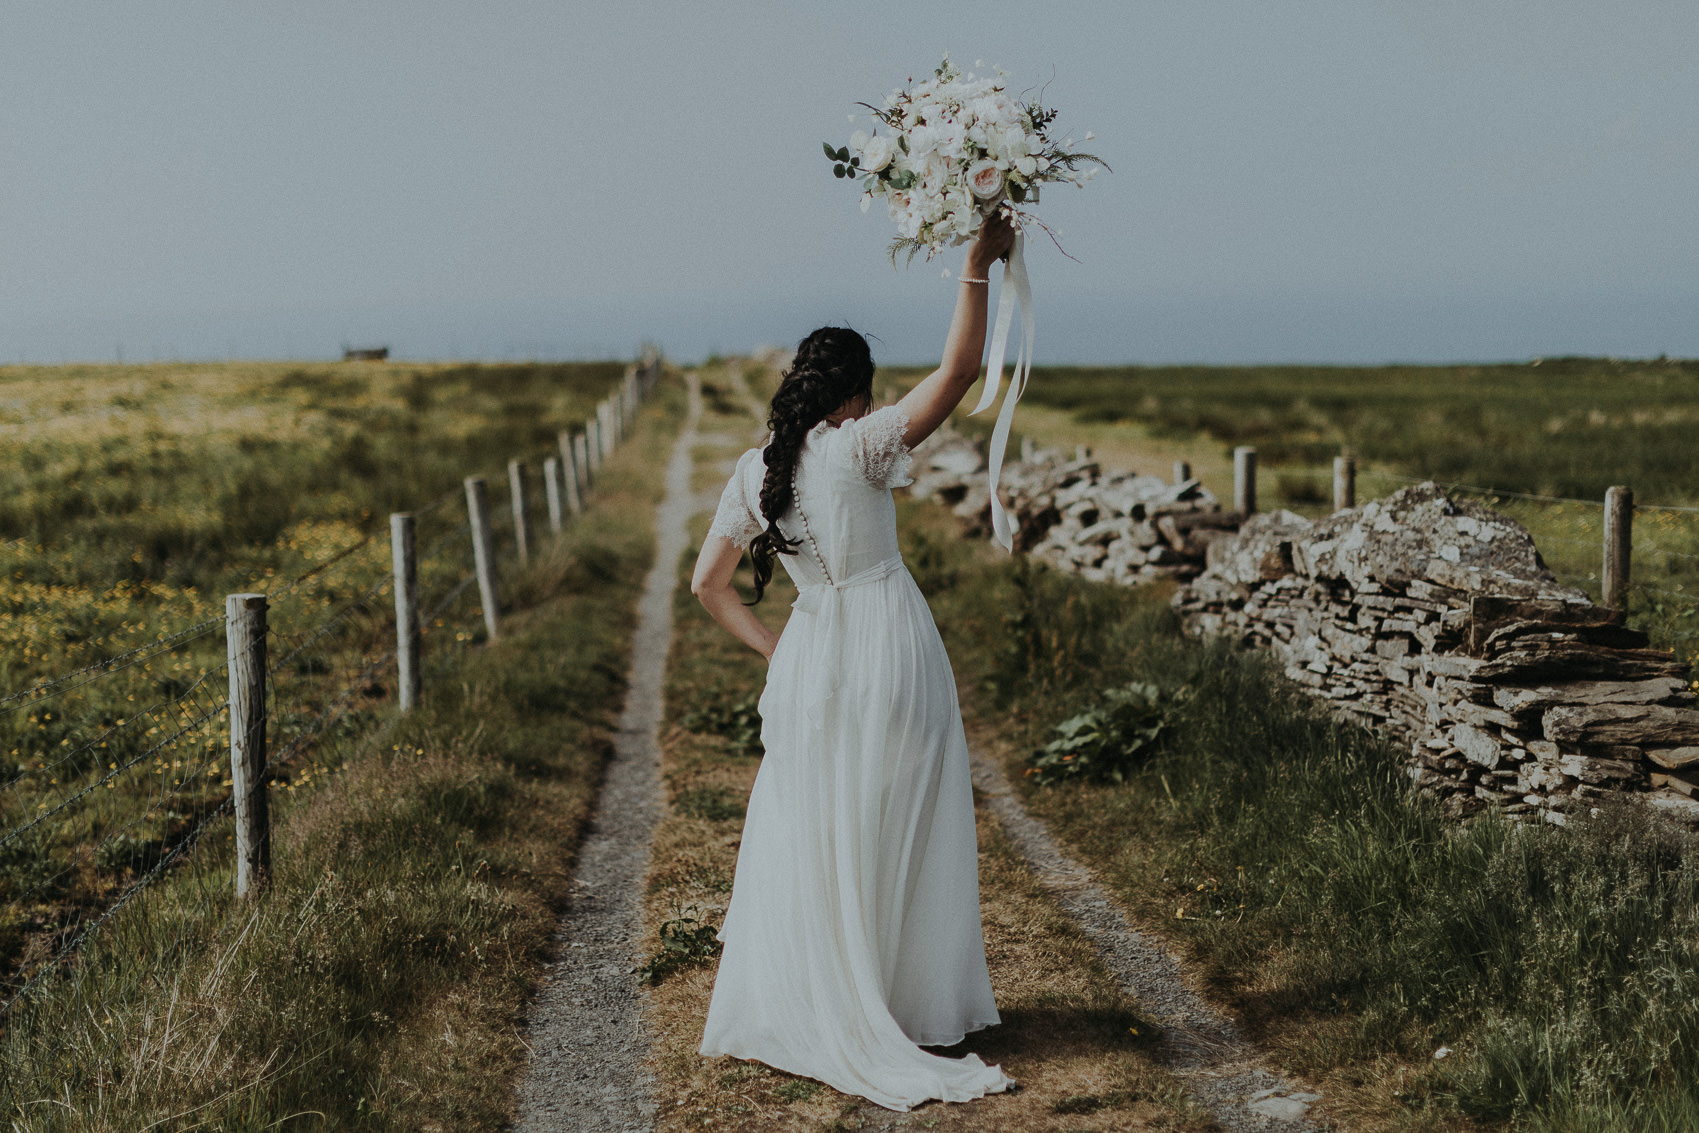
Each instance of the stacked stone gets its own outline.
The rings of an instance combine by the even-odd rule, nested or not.
[[[1427,483],[1315,523],[1284,511],[1253,517],[1238,535],[1211,547],[1208,570],[1175,596],[1175,605],[1192,631],[1231,635],[1272,650],[1293,680],[1334,705],[1340,714],[1389,732],[1411,745],[1410,775],[1423,788],[1465,812],[1489,805],[1562,823],[1565,813],[1609,791],[1643,792],[1652,805],[1694,823],[1699,815],[1699,709],[1672,654],[1649,649],[1645,635],[1624,626],[1621,613],[1592,605],[1584,593],[1557,583],[1524,528],[1478,504],[1451,500]]]
[[[1092,580],[1136,584],[1165,579],[1190,580],[1203,572],[1209,545],[1239,528],[1241,514],[1222,510],[1218,500],[1194,478],[1173,485],[1158,477],[1127,472],[1105,475],[1098,463],[1083,455],[1071,461],[1054,451],[1029,452],[1003,468],[999,484],[1015,530],[1015,549]],[[972,442],[948,433],[923,449],[927,467],[917,475],[912,494],[951,505],[969,537],[986,537],[992,532],[985,461]]]

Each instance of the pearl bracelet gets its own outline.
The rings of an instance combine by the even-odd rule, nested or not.
[[[958,281],[962,283],[973,284],[989,284],[989,278],[980,279],[982,278],[958,277]]]

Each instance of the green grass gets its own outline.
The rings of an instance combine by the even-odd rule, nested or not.
[[[513,1075],[527,1057],[516,1026],[564,900],[573,856],[611,742],[638,590],[653,550],[651,520],[663,464],[650,458],[682,417],[678,390],[663,387],[632,442],[613,458],[591,509],[528,570],[506,577],[509,613],[501,641],[436,648],[422,708],[386,728],[342,737],[325,754],[326,774],[292,795],[279,790],[273,886],[256,901],[231,897],[228,824],[217,827],[189,859],[94,937],[72,968],[11,1014],[0,1038],[0,1111],[31,1130],[498,1129],[510,1118]]]
[[[470,549],[463,539],[427,556],[464,522],[461,477],[488,475],[500,541],[512,546],[504,463],[551,451],[558,431],[581,425],[624,372],[620,363],[479,366],[227,364],[0,368],[0,432],[11,455],[0,500],[0,697],[111,658],[212,618],[196,639],[47,697],[0,705],[0,832],[45,819],[0,847],[0,982],[9,996],[12,970],[55,950],[80,922],[98,913],[229,794],[226,722],[214,712],[224,693],[223,595],[254,589],[270,595],[271,745],[281,752],[392,638],[387,517],[391,509],[417,512],[422,603],[431,607],[466,569]],[[463,645],[482,634],[463,613],[475,594],[426,628],[427,651]],[[362,689],[336,727],[345,738],[370,728],[390,680],[382,675]],[[282,772],[282,791],[296,791],[334,766],[311,749]],[[174,745],[154,749],[187,724],[195,729]],[[318,638],[318,628],[337,616],[336,632]]]
[[[1599,597],[1604,492],[1616,484],[1633,488],[1637,504],[1630,618],[1659,644],[1699,664],[1699,513],[1658,510],[1699,504],[1699,362],[1569,358],[1517,365],[1342,367],[1204,367],[1044,368],[1036,372],[1025,398],[1030,404],[1066,411],[1082,424],[1110,423],[1168,438],[1207,436],[1228,452],[1238,444],[1257,447],[1262,504],[1319,516],[1331,510],[1331,457],[1348,452],[1359,460],[1358,500],[1382,497],[1413,481],[1433,479],[1487,502],[1526,526],[1559,579]]]
[[[1599,501],[1609,486],[1628,483],[1647,502],[1678,503],[1699,500],[1699,452],[1690,442],[1699,421],[1699,362],[1631,362],[1600,359],[1555,359],[1536,365],[1317,367],[1044,368],[1036,372],[1027,395],[1034,403],[1070,410],[1083,420],[1139,422],[1173,435],[1208,434],[1226,446],[1255,445],[1268,465],[1318,465],[1347,449],[1366,461],[1392,466],[1411,477]]]
[[[1231,1004],[1289,1068],[1320,1081],[1336,1115],[1356,1129],[1456,1128],[1470,1122],[1568,1130],[1693,1128],[1699,1113],[1688,1084],[1699,1072],[1699,864],[1693,837],[1614,806],[1564,831],[1487,817],[1460,826],[1405,788],[1397,753],[1369,733],[1331,721],[1257,655],[1181,637],[1161,593],[1091,584],[1043,567],[945,543],[934,534],[927,542],[934,607],[980,733],[1001,738],[1018,777],[1024,756],[1050,738],[1049,729],[1108,689],[1134,680],[1187,690],[1165,743],[1121,785],[1038,787],[1023,778],[1023,794],[1145,923],[1156,926],[1194,960],[1211,990]],[[938,511],[909,504],[904,539],[940,529]]]

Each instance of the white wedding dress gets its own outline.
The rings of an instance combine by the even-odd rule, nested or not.
[[[794,502],[779,527],[800,542],[797,554],[779,556],[800,593],[777,645],[759,705],[766,754],[750,799],[701,1053],[754,1059],[900,1111],[930,1099],[963,1101],[1006,1089],[1012,1081],[974,1055],[950,1060],[919,1048],[957,1044],[968,1032],[999,1023],[986,966],[978,900],[976,837],[968,757],[951,667],[926,602],[899,557],[891,488],[909,483],[904,415],[893,405],[836,428],[824,423],[809,433],[798,458]],[[761,449],[748,451],[726,487],[710,532],[744,547],[766,527],[757,505],[765,470]]]

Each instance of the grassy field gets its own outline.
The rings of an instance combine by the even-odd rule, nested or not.
[[[1016,420],[1016,431],[1067,452],[1086,444],[1105,464],[1168,476],[1174,460],[1185,460],[1219,498],[1232,500],[1232,448],[1250,444],[1258,449],[1260,505],[1316,517],[1331,511],[1331,458],[1348,453],[1359,461],[1358,500],[1381,497],[1418,480],[1435,479],[1510,516],[1531,530],[1545,559],[1562,581],[1598,596],[1603,536],[1602,502],[1607,487],[1627,484],[1637,495],[1630,619],[1662,645],[1699,664],[1699,511],[1699,372],[1699,362],[1554,359],[1535,364],[1478,366],[1042,368],[1036,371]],[[892,390],[904,388],[916,373],[904,370],[888,375]],[[976,417],[966,428],[989,429]]]
[[[0,515],[0,689],[0,750],[7,753],[0,797],[0,960],[9,974],[51,955],[173,847],[228,795],[221,612],[224,592],[254,589],[271,594],[271,750],[296,750],[273,784],[274,807],[284,810],[342,774],[351,750],[392,717],[389,675],[362,671],[389,637],[387,514],[392,509],[418,512],[423,602],[439,603],[468,560],[458,482],[466,473],[490,474],[501,539],[512,545],[502,468],[508,458],[540,456],[561,429],[580,424],[624,370],[610,363],[561,366],[170,366],[0,370],[0,429],[14,458]],[[480,638],[474,591],[441,608],[425,630],[433,680]],[[327,703],[346,694],[333,722],[315,742],[290,744],[320,726]],[[92,672],[27,696],[39,680],[92,667]],[[154,649],[162,637],[199,626],[182,640]],[[138,648],[143,651],[116,667],[108,662]]]
[[[1536,364],[1439,367],[1301,367],[1047,368],[1036,371],[1027,396],[1033,403],[1070,411],[1082,422],[1138,423],[1161,436],[1207,435],[1225,446],[1253,445],[1270,466],[1316,466],[1345,451],[1416,479],[1432,479],[1542,495],[1600,500],[1610,485],[1630,484],[1644,502],[1699,503],[1699,452],[1690,441],[1699,425],[1699,362],[1556,359]]]
[[[384,680],[349,686],[384,633],[385,512],[420,510],[422,547],[453,529],[462,475],[489,473],[499,515],[505,459],[542,453],[610,388],[619,367],[238,366],[0,369],[0,431],[15,457],[0,513],[0,697],[123,653],[216,614],[226,591],[272,592],[278,739],[301,734],[329,690],[355,687],[352,711],[276,783],[278,877],[264,903],[231,900],[227,826],[92,938],[81,962],[13,1012],[0,1035],[0,1108],[20,1129],[500,1128],[523,1051],[513,1024],[564,896],[572,852],[606,749],[661,468],[636,443],[621,452],[591,512],[511,587],[509,636],[484,646],[470,594],[428,629],[432,695],[422,713],[394,724]],[[1322,1084],[1332,1114],[1361,1129],[1677,1130],[1697,1123],[1699,876],[1692,839],[1613,811],[1563,833],[1483,819],[1459,828],[1404,792],[1395,757],[1366,734],[1329,723],[1254,657],[1179,637],[1160,593],[1093,586],[956,541],[946,510],[903,503],[904,553],[946,632],[975,739],[1016,773],[1057,722],[1131,679],[1189,690],[1166,744],[1119,787],[1023,787],[1026,798],[1146,926],[1165,934],[1286,1066]],[[1236,442],[1259,445],[1276,502],[1325,511],[1307,467],[1348,445],[1367,463],[1364,496],[1426,474],[1500,490],[1593,499],[1593,474],[1661,504],[1696,503],[1692,432],[1699,380],[1692,365],[1570,362],[1466,370],[1050,372],[1036,380],[1017,426],[1048,444],[1215,464]],[[84,686],[0,704],[0,828],[38,824],[0,847],[0,956],[9,968],[42,954],[154,862],[227,793],[222,722],[214,716],[168,750],[148,754],[217,698],[223,637],[216,627]],[[981,816],[988,954],[1008,1024],[982,1047],[1031,1088],[975,1109],[995,1130],[1201,1127],[1145,1044],[1151,1031]],[[681,593],[664,744],[669,801],[647,894],[647,938],[718,923],[755,756],[745,705],[761,670]],[[855,1129],[855,1104],[806,1080],[693,1056],[712,967],[698,954],[660,978],[652,1011],[665,1127]],[[1643,511],[1634,617],[1680,649],[1697,638],[1686,566],[1698,515]],[[1571,582],[1597,567],[1597,507],[1501,497]],[[717,487],[750,426],[733,374],[707,374],[708,428],[730,435],[722,451],[703,450],[697,487]],[[677,425],[682,398],[674,388],[645,410],[644,435],[655,443]],[[464,548],[448,543],[426,576],[427,600],[464,568]],[[967,1120],[947,1110],[924,1116],[943,1129]],[[320,641],[310,631],[342,611],[347,618]],[[788,613],[782,582],[762,611]]]
[[[1691,1090],[1699,1032],[1699,847],[1692,836],[1615,807],[1567,832],[1486,817],[1461,827],[1407,790],[1396,753],[1368,733],[1334,723],[1256,655],[1181,637],[1160,591],[1098,585],[949,540],[941,508],[906,513],[906,547],[952,651],[976,743],[1001,754],[1028,802],[1096,871],[1139,921],[1170,940],[1285,1066],[1319,1084],[1331,1115],[1357,1130],[1449,1130],[1503,1126],[1560,1130],[1677,1130],[1699,1122],[1699,1100]],[[1120,785],[1038,787],[1020,772],[1054,726],[1112,689],[1136,680],[1159,685],[1176,707],[1169,738]]]

